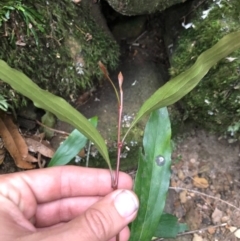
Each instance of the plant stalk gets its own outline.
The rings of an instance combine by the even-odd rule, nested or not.
[[[119,105],[118,108],[118,128],[117,143],[118,147],[117,156],[117,160],[115,173],[114,178],[112,185],[112,187],[114,190],[118,189],[118,182],[119,174],[120,164],[120,160],[122,148],[123,142],[122,144],[121,137],[121,124],[122,120],[123,102],[123,92],[122,88],[123,78],[121,71],[118,76],[119,85],[120,99]]]

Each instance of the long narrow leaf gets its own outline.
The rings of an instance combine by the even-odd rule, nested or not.
[[[48,167],[63,165],[65,165],[71,161],[85,146],[87,141],[87,139],[82,133],[75,129],[71,133],[68,137],[59,147],[52,158],[48,165]],[[97,120],[98,121],[97,117],[94,117],[89,120],[96,128],[97,124]]]
[[[141,107],[136,117],[130,126],[129,130],[145,115],[150,113],[154,110],[158,109],[165,106],[171,105],[179,100],[193,89],[215,64],[228,55],[234,51],[240,48],[240,32],[235,32],[229,34],[225,36],[220,40],[211,48],[202,53],[198,58],[192,67],[187,70],[169,81],[165,85],[160,88],[147,100],[144,103]]]
[[[161,217],[157,228],[154,234],[155,237],[162,238],[176,238],[176,236],[180,233],[184,232],[188,230],[188,227],[186,223],[180,223],[178,222],[178,218],[175,216],[170,214],[164,213]]]
[[[170,179],[171,146],[171,130],[167,107],[152,112],[152,113],[146,126],[143,140],[144,154],[140,153],[140,159],[134,189],[138,196],[140,201],[140,208],[136,219],[131,226],[131,236],[130,241],[150,241],[154,235],[160,220],[161,215],[164,207]]]
[[[40,88],[25,75],[21,72],[8,66],[7,63],[0,59],[0,79],[5,82],[9,84],[14,89],[20,93],[33,101],[35,106],[46,110],[52,113],[57,116],[60,120],[64,121],[70,124],[77,129],[84,135],[94,143],[101,154],[106,161],[111,171],[111,166],[106,145],[104,140],[100,134],[86,118],[69,104],[65,100],[46,91]]]

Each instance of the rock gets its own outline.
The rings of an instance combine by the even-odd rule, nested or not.
[[[126,0],[107,0],[107,1],[112,8],[116,11],[124,15],[130,15],[128,16],[137,15],[150,14],[158,11],[162,11],[167,8],[173,5],[184,2],[186,0],[154,0],[148,1],[130,0],[132,1]]]
[[[185,178],[185,176],[182,170],[180,170],[182,169],[178,170],[178,174],[177,174],[179,179],[183,181]]]
[[[192,240],[193,241],[202,241],[204,239],[202,237],[195,233],[194,232],[194,236]]]
[[[217,208],[215,208],[214,212],[212,214],[212,220],[213,224],[219,224],[220,223],[223,216],[223,212]]]
[[[119,42],[123,39],[132,40],[136,39],[145,29],[145,25],[147,17],[148,16],[139,16],[135,17],[132,17],[125,20],[124,21],[120,21],[115,25],[114,26],[112,30],[112,33],[116,40]]]
[[[209,227],[208,228],[208,233],[212,235],[213,234],[216,232],[216,228],[215,228],[211,226]]]
[[[128,126],[127,122],[132,120],[134,116],[138,110],[145,100],[153,94],[166,80],[167,74],[164,68],[160,65],[157,66],[156,64],[141,60],[143,59],[139,56],[132,60],[131,58],[125,60],[118,68],[118,70],[112,73],[111,77],[117,88],[118,89],[117,77],[119,72],[121,71],[123,75],[124,80],[123,85],[123,97],[124,101],[123,108],[123,121],[125,126]],[[117,103],[116,97],[113,89],[110,83],[106,80],[102,87],[101,92],[96,96],[100,101],[96,102],[92,99],[84,106],[80,107],[80,111],[88,117],[96,114],[99,118],[99,126],[100,131],[107,140],[112,134],[116,128],[118,112]],[[142,135],[144,133],[138,133]]]
[[[162,85],[165,83],[168,77],[167,73],[163,66],[149,61],[144,61],[142,57],[139,54],[132,59],[128,57],[119,67],[117,71],[111,73],[111,77],[118,90],[117,77],[119,72],[121,71],[124,79],[123,86],[123,97],[124,101],[123,108],[123,117],[122,126],[123,132],[125,132],[142,104],[149,97]],[[110,151],[110,158],[115,161],[116,159],[117,122],[118,116],[118,108],[117,101],[114,90],[113,90],[111,85],[107,80],[103,84],[100,92],[96,92],[87,103],[79,108],[79,111],[88,118],[97,115],[99,120],[98,125],[98,129],[105,139]],[[147,118],[146,118],[134,127],[128,136],[125,144],[128,148],[123,147],[123,157],[121,163],[122,169],[129,170],[137,163],[139,147],[141,145],[144,128]],[[61,122],[59,124],[56,128],[70,132],[68,125]],[[98,155],[94,161],[89,163],[94,163],[94,165],[105,163],[102,158]],[[99,101],[95,101],[96,97]]]
[[[230,219],[228,216],[224,216],[221,218],[221,222],[224,223],[228,222]]]
[[[179,198],[181,203],[186,203],[187,201],[187,191],[185,190],[181,192],[180,191]]]

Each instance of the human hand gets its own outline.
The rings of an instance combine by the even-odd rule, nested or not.
[[[38,241],[42,240],[47,241],[102,241],[115,240],[115,236],[120,232],[120,241],[126,241],[129,237],[129,231],[127,224],[134,220],[136,216],[139,204],[136,195],[131,192],[132,184],[131,177],[124,173],[120,173],[119,178],[119,190],[112,192],[109,170],[85,168],[70,166],[64,166],[16,173],[3,175],[0,176],[0,240],[9,241],[17,240],[32,241]]]

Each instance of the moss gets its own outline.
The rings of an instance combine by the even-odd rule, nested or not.
[[[189,119],[192,119],[197,124],[215,132],[222,134],[227,132],[229,126],[233,126],[239,122],[240,114],[240,86],[239,82],[240,76],[240,50],[238,50],[228,57],[237,58],[232,62],[227,59],[221,61],[209,71],[209,72],[202,80],[197,87],[182,100],[184,107]],[[202,8],[198,11],[197,15],[192,21],[195,27],[184,31],[180,37],[171,60],[171,64],[170,75],[175,76],[190,67],[201,53],[217,43],[218,40],[228,33],[240,30],[240,1],[236,0],[229,1],[221,0],[221,8],[213,1],[209,7],[213,7],[207,18],[201,20]],[[236,138],[240,134],[236,132],[234,134]]]
[[[1,38],[0,45],[1,50],[0,54],[0,58],[6,61],[11,66],[22,71],[42,88],[49,91],[54,94],[64,97],[65,99],[74,101],[80,92],[91,86],[94,78],[100,79],[102,75],[98,67],[97,63],[100,59],[108,68],[115,68],[118,62],[119,50],[117,45],[96,23],[90,16],[89,4],[82,4],[76,5],[67,0],[60,1],[34,1],[25,0],[21,1],[17,1],[32,16],[30,23],[16,7],[10,12],[9,19],[4,21],[0,22],[0,33],[3,37]],[[15,92],[2,82],[0,82],[0,94],[11,100],[17,107],[26,104],[26,100]],[[0,4],[6,6],[10,4],[14,5],[13,1],[6,1]],[[4,12],[0,12],[0,20],[3,13]],[[75,45],[75,50],[71,45]]]

